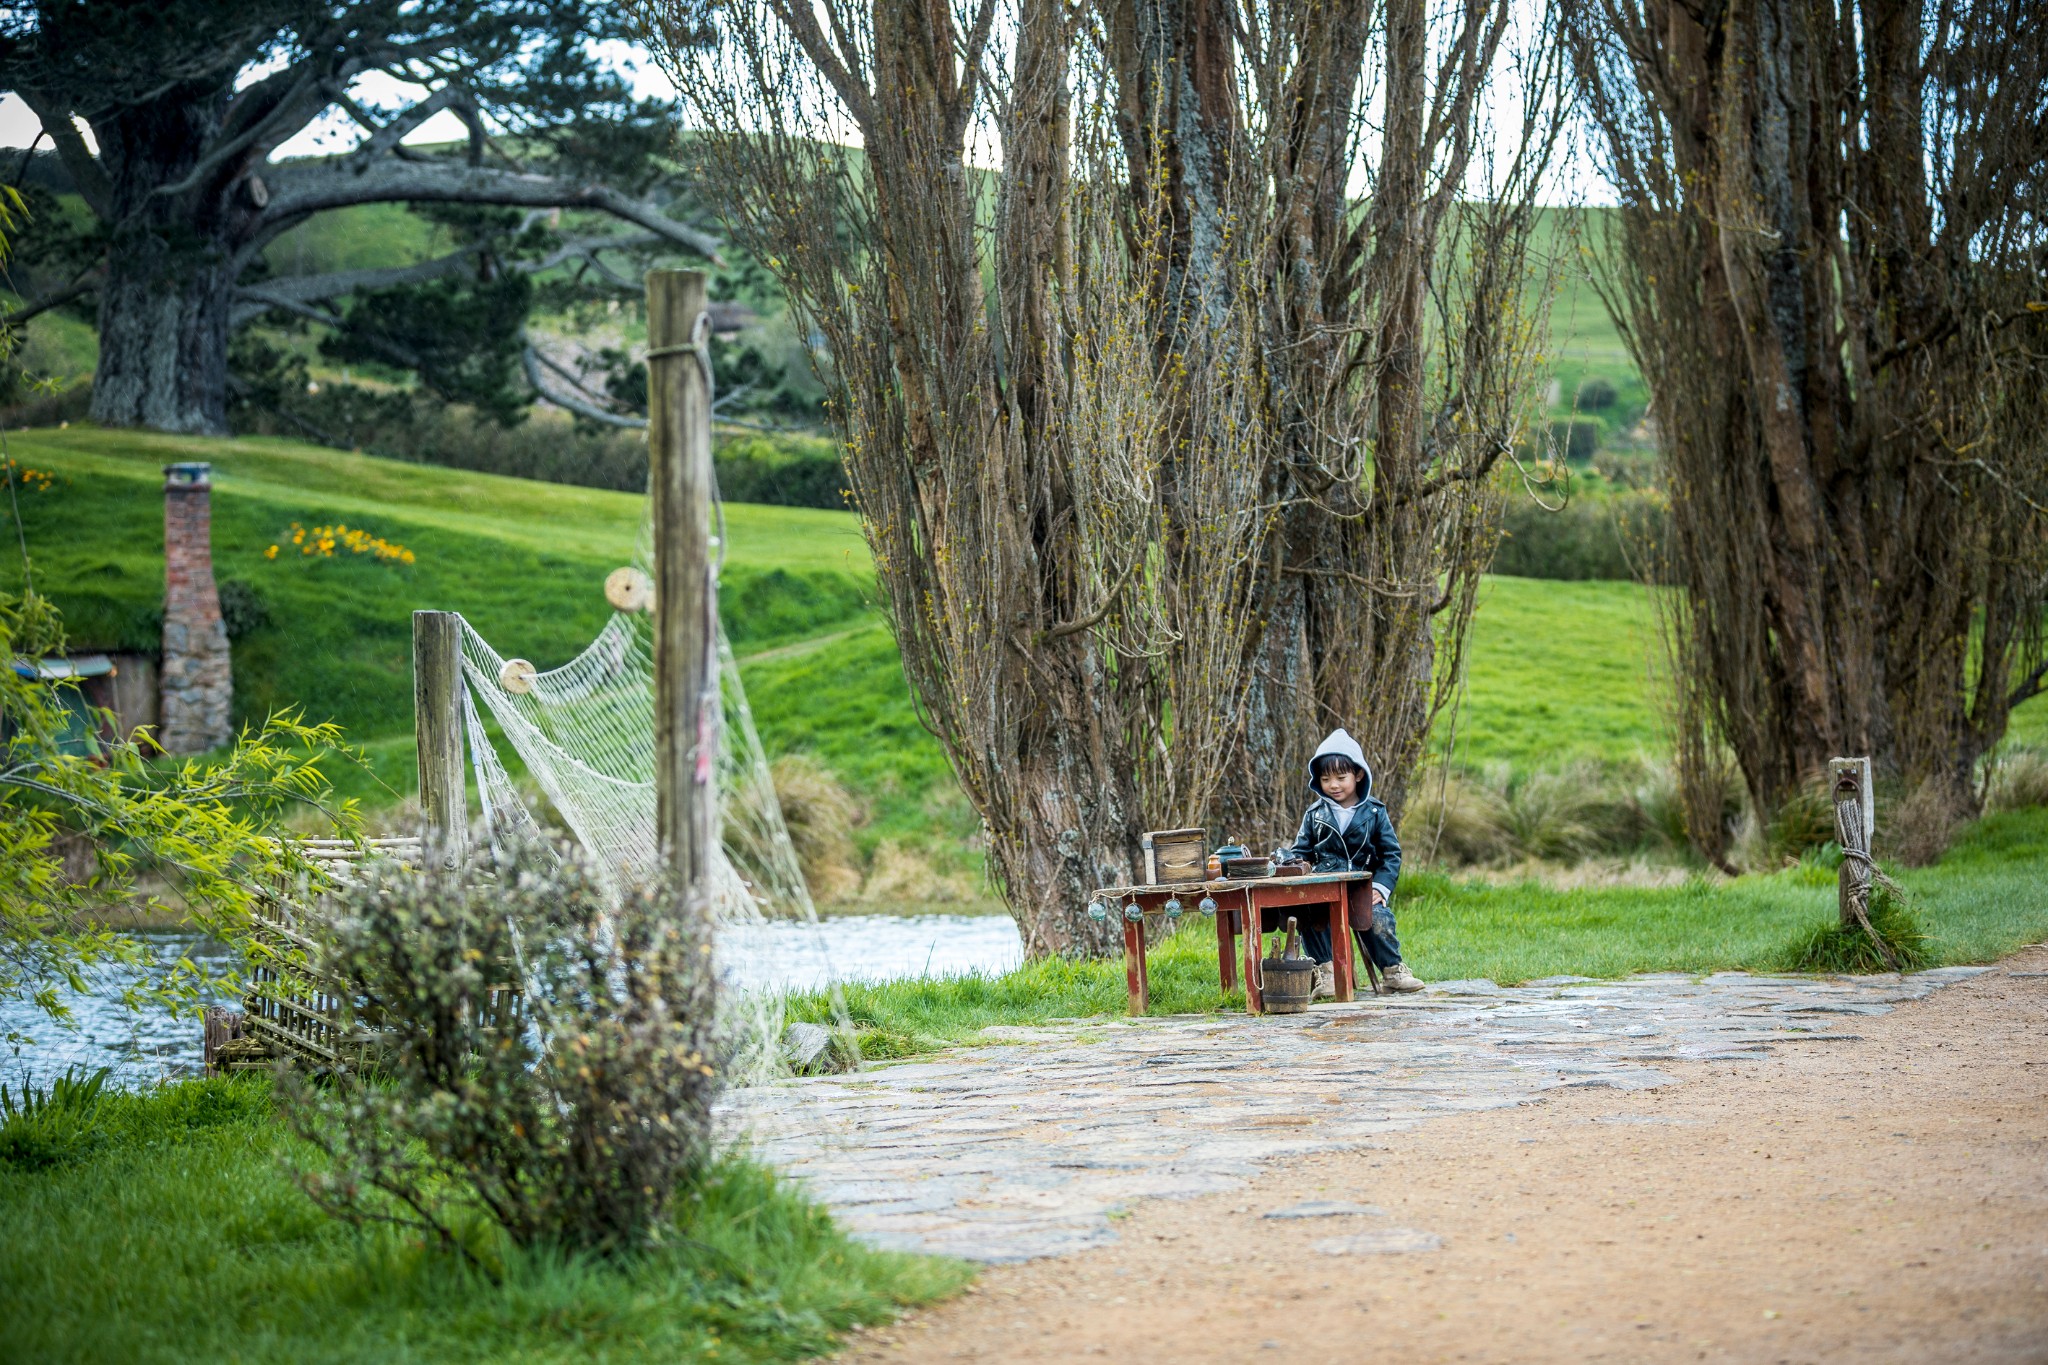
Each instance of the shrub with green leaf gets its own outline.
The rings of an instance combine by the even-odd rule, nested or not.
[[[285,1085],[298,1130],[329,1158],[305,1180],[315,1199],[346,1220],[413,1224],[482,1265],[489,1254],[472,1230],[493,1225],[514,1245],[612,1254],[637,1250],[657,1240],[672,1201],[709,1160],[709,1109],[723,1072],[714,1026],[715,981],[705,907],[664,882],[630,884],[616,903],[588,865],[533,845],[515,851],[494,867],[443,868],[434,855],[424,870],[373,862],[359,881],[338,891],[317,968],[355,987],[349,1026],[375,1032],[373,1072],[336,1075],[325,1086],[288,1076]]]
[[[194,927],[230,944],[240,942],[254,903],[267,889],[316,874],[291,843],[267,837],[289,810],[312,806],[340,833],[354,832],[358,818],[352,802],[328,802],[322,759],[347,753],[337,726],[302,724],[294,714],[273,715],[218,760],[153,766],[133,738],[114,735],[111,716],[77,706],[74,681],[40,677],[39,661],[63,653],[62,619],[46,599],[27,594],[0,600],[0,768],[0,999],[28,997],[54,1018],[68,1016],[58,988],[86,991],[88,977],[109,964],[150,965],[144,943],[96,924],[93,916],[115,902],[142,900],[155,907],[160,897],[137,891],[137,877],[146,871],[161,881]],[[141,975],[122,992],[129,1006],[149,1000],[190,1007],[214,984],[189,957],[161,975]],[[69,741],[81,710],[100,730],[80,752]],[[90,851],[82,877],[61,852],[68,845]]]

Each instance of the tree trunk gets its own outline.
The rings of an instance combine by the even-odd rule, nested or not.
[[[230,92],[225,85],[207,88],[178,85],[148,104],[123,105],[92,123],[107,173],[105,220],[112,236],[99,308],[99,353],[91,412],[94,419],[111,426],[137,426],[178,433],[225,434],[228,341],[240,237],[251,223],[261,192],[252,190],[240,163],[229,163],[183,187],[220,125]]]
[[[159,235],[151,235],[111,253],[99,303],[99,354],[91,404],[92,419],[108,426],[143,427],[166,432],[217,435],[226,434],[227,360],[235,272],[230,251],[221,242],[196,248],[171,246]]]

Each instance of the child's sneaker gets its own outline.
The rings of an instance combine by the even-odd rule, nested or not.
[[[1404,963],[1399,962],[1381,969],[1382,978],[1386,988],[1395,992],[1408,993],[1424,990],[1425,984],[1415,976]]]
[[[1334,967],[1330,962],[1316,965],[1313,978],[1313,999],[1335,998]]]

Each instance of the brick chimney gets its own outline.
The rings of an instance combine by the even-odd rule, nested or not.
[[[160,683],[160,746],[171,755],[196,753],[224,745],[232,736],[230,717],[232,692],[231,658],[211,561],[210,463],[182,463],[165,466],[165,548],[166,586]]]

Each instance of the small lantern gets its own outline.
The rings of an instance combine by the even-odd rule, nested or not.
[[[1133,901],[1124,907],[1124,915],[1127,921],[1136,922],[1142,921],[1144,912],[1139,902]]]
[[[1103,902],[1096,900],[1089,904],[1087,914],[1092,921],[1103,922],[1108,919],[1108,908]]]
[[[1198,910],[1205,916],[1213,916],[1217,913],[1218,907],[1216,902],[1212,897],[1205,895],[1198,904]]]
[[[1178,919],[1182,913],[1182,905],[1176,896],[1168,900],[1164,907],[1164,913],[1169,920]]]

